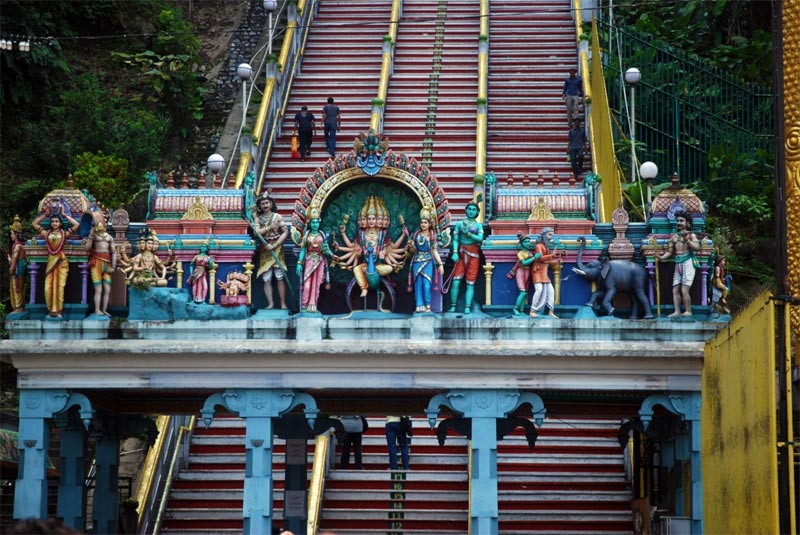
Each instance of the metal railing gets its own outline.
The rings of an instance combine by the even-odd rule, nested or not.
[[[333,440],[333,431],[329,430],[321,434],[316,437],[315,450],[310,484],[308,494],[307,525],[307,531],[308,535],[315,535],[319,527],[319,523],[321,515],[326,478],[335,460],[335,440]]]
[[[606,54],[604,58],[610,106],[619,124],[629,125],[631,115],[635,117],[637,153],[640,159],[654,161],[665,177],[677,172],[682,182],[707,181],[717,173],[724,173],[722,162],[735,166],[741,158],[749,157],[760,150],[770,154],[774,149],[773,123],[773,93],[769,87],[745,82],[695,56],[671,47],[635,30],[598,22],[600,40]],[[635,67],[641,71],[641,80],[636,88],[636,111],[632,113],[623,77],[626,68]],[[737,192],[737,184],[722,177],[718,177],[712,189],[716,195],[727,196]],[[617,126],[617,140],[627,140],[626,132]],[[630,169],[631,158],[621,157],[622,164]]]
[[[394,54],[397,35],[397,30],[402,12],[402,0],[393,0],[392,5],[389,28],[387,34],[384,38],[381,71],[378,88],[377,95],[373,101],[370,124],[370,128],[378,134],[382,133],[386,99],[387,98],[389,81],[393,73]]]

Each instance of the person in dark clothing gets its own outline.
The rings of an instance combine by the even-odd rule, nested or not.
[[[311,152],[310,149],[313,137],[316,133],[315,117],[308,110],[307,106],[302,106],[301,111],[295,115],[295,123],[298,134],[300,158],[303,162],[306,156],[310,156]]]
[[[585,131],[579,118],[572,122],[572,127],[569,132],[569,138],[567,150],[570,160],[572,171],[575,179],[578,179],[583,169],[584,159],[584,149],[587,143],[587,139]]]
[[[344,469],[348,469],[350,462],[350,451],[353,450],[356,469],[363,469],[362,456],[362,440],[363,434],[368,428],[368,424],[364,416],[354,415],[340,417],[345,432],[345,436],[342,443],[341,466]]]
[[[398,470],[397,454],[399,445],[402,460],[403,470],[410,470],[410,464],[409,437],[408,429],[405,429],[401,423],[401,416],[390,415],[386,417],[385,432],[389,453],[389,459],[390,469],[394,471]]]
[[[583,98],[583,90],[581,77],[577,77],[577,69],[570,69],[570,76],[565,80],[562,92],[562,97],[566,102],[568,122],[578,118],[580,102]]]
[[[336,133],[340,126],[340,108],[334,104],[334,99],[330,96],[327,100],[327,104],[322,111],[322,117],[324,128],[324,136],[327,150],[332,157],[335,157],[336,147]]]

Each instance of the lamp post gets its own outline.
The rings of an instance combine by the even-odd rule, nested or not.
[[[243,105],[242,127],[244,127],[246,123],[247,109],[247,81],[251,78],[253,71],[252,67],[246,63],[241,63],[237,69],[237,73],[242,83]]]
[[[214,153],[208,157],[207,162],[207,168],[212,175],[212,182],[214,176],[215,176],[222,171],[225,165],[225,160],[223,156],[217,153]]]
[[[658,171],[658,167],[654,162],[650,161],[645,161],[640,167],[639,171],[640,175],[647,183],[647,202],[648,208],[651,204],[652,200],[652,181],[657,175]]]
[[[277,7],[277,0],[263,0],[263,6],[265,10],[268,14],[268,36],[269,40],[268,45],[268,56],[272,55],[274,33],[273,20],[273,13]]]
[[[635,118],[635,87],[641,79],[641,74],[638,68],[632,67],[625,72],[625,82],[631,87],[631,108],[629,130],[630,128],[631,152],[631,183],[636,182],[636,138],[635,131],[636,127]],[[644,206],[644,197],[640,186],[640,198]],[[643,214],[646,208],[643,206]]]

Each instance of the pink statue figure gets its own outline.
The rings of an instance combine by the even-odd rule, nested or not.
[[[320,229],[321,222],[319,209],[313,206],[308,209],[307,216],[307,228],[301,240],[297,266],[297,274],[300,278],[301,296],[301,311],[317,312],[317,305],[320,291],[324,281],[327,288],[329,284],[328,263],[326,256],[330,256],[330,250],[326,242],[326,235]]]
[[[64,305],[64,295],[69,269],[68,258],[63,251],[68,239],[79,227],[79,222],[64,212],[60,205],[54,204],[51,208],[39,214],[32,224],[33,228],[43,236],[47,248],[48,258],[45,277],[44,292],[46,305],[49,312],[49,316],[55,318],[61,318]],[[43,228],[39,223],[49,216],[50,230]],[[63,229],[62,217],[72,225],[67,229]]]
[[[28,262],[24,242],[23,228],[19,216],[15,216],[14,221],[10,228],[11,249],[8,257],[10,281],[10,295],[12,312],[20,312],[24,310],[27,267]]]
[[[101,219],[91,231],[85,242],[84,248],[89,252],[89,265],[91,278],[94,289],[94,298],[95,314],[109,316],[108,309],[111,291],[111,276],[116,269],[117,255],[113,237],[107,231],[105,225]]]
[[[207,271],[215,266],[213,258],[208,255],[209,249],[209,244],[205,242],[200,245],[200,252],[192,259],[189,277],[186,284],[192,286],[192,296],[195,303],[202,303],[206,300],[209,288],[207,276]]]

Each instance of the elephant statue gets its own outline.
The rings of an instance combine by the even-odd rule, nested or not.
[[[577,268],[572,268],[574,272],[585,279],[596,283],[597,289],[591,296],[586,305],[593,306],[602,298],[602,306],[609,316],[613,316],[614,309],[612,303],[617,292],[626,292],[630,295],[632,302],[632,309],[631,318],[639,318],[640,306],[643,313],[643,319],[653,319],[650,303],[645,291],[648,281],[648,273],[644,267],[630,260],[611,260],[605,257],[601,260],[594,261],[584,264],[582,260],[582,256],[586,242],[585,237],[578,238],[581,243],[577,258]]]

